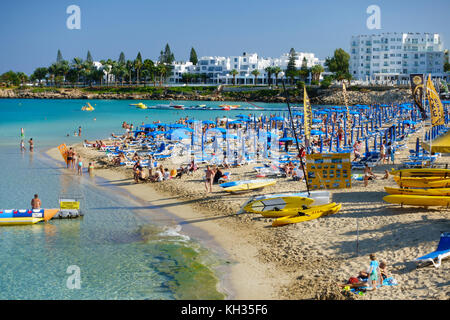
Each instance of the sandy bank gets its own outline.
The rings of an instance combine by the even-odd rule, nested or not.
[[[380,178],[370,182],[368,187],[364,187],[363,182],[354,181],[352,189],[334,190],[332,200],[344,205],[338,214],[310,221],[278,228],[271,228],[271,220],[250,214],[236,214],[242,205],[252,194],[304,191],[305,185],[286,178],[279,178],[276,185],[258,192],[242,195],[226,195],[219,186],[214,186],[211,194],[204,193],[203,170],[199,170],[193,175],[159,183],[134,184],[130,169],[105,166],[104,153],[76,146],[76,150],[86,158],[96,162],[96,174],[108,180],[138,197],[155,205],[163,206],[186,221],[206,230],[225,250],[235,263],[229,276],[237,299],[450,299],[450,261],[443,261],[441,268],[427,267],[416,269],[415,258],[435,250],[441,231],[450,230],[449,209],[442,208],[428,209],[417,207],[401,207],[383,202],[384,186],[396,186],[394,179],[380,180],[385,169],[390,169],[394,165],[380,165],[373,170]],[[355,295],[348,297],[341,294],[337,286],[367,267],[369,253],[375,253],[380,261],[386,261],[392,274],[400,284],[392,287],[385,287],[361,297]],[[254,177],[251,165],[231,169],[233,180]],[[420,133],[410,136],[408,148],[398,152],[396,164],[405,159],[409,149],[414,149],[415,139]],[[57,159],[61,159],[57,150],[53,149],[50,154]],[[442,163],[448,163],[450,159],[448,155],[438,159]],[[359,225],[359,241],[357,249],[357,225]],[[163,162],[164,166],[171,168],[170,162]]]

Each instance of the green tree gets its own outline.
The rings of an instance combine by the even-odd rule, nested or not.
[[[48,73],[48,69],[44,67],[39,67],[38,69],[37,67],[31,76],[31,78],[38,80],[38,81],[41,85],[42,80],[46,79],[46,77]]]
[[[84,69],[83,61],[81,58],[77,57],[74,57],[72,61],[72,68],[76,70],[77,78],[77,82],[81,81],[80,80],[80,76],[82,73],[83,67]]]
[[[136,80],[137,84],[139,84],[140,76],[140,71],[143,66],[143,64],[141,54],[139,51],[138,54],[134,62],[134,68],[136,71]]]
[[[294,48],[291,48],[289,53],[289,57],[287,67],[285,72],[286,76],[286,77],[291,79],[291,84],[293,84],[296,76],[298,75],[298,71],[296,67],[296,60],[297,56],[295,51]]]
[[[91,54],[89,50],[88,49],[86,60],[87,62],[92,64],[93,63],[93,59]]]
[[[66,75],[66,80],[73,85],[74,83],[78,81],[79,73],[77,69],[75,68],[70,68]]]
[[[300,77],[303,82],[307,82],[306,81],[309,75],[310,71],[307,65],[307,60],[305,56],[302,61],[302,64],[300,70],[299,69],[298,73]]]
[[[311,68],[312,80],[313,81],[317,81],[317,83],[320,79],[320,75],[324,72],[324,70],[323,66],[319,65],[315,65]]]
[[[164,51],[165,52],[161,51],[159,59],[160,64],[161,63],[168,64],[172,64],[175,60],[174,55],[171,51],[169,44],[166,44]]]
[[[275,66],[272,71],[275,76],[275,85],[278,85],[278,79],[279,75],[282,71],[283,70],[279,67],[277,66]]]
[[[153,61],[149,59],[145,59],[143,63],[143,68],[144,84],[147,79],[150,79],[150,81],[154,81],[155,77],[155,71],[156,73],[155,66],[155,65]]]
[[[134,65],[133,61],[129,60],[127,60],[125,65],[125,69],[127,70],[128,79],[128,83],[131,85],[132,81],[132,74],[134,66]]]
[[[156,66],[156,73],[158,74],[160,82],[160,86],[162,86],[162,84],[164,81],[167,74],[169,70],[169,69],[165,64],[161,63]]]
[[[274,68],[273,66],[269,66],[264,69],[266,71],[267,75],[267,81],[269,86],[271,85],[272,79],[271,79],[274,72]]]
[[[23,72],[18,72],[16,73],[18,78],[19,78],[20,82],[21,85],[25,84],[28,80],[29,82],[29,77]]]
[[[444,72],[450,72],[450,63],[449,62],[445,62],[444,65]]]
[[[236,69],[232,69],[230,72],[230,75],[234,76],[233,77],[233,85],[237,84],[236,83],[236,77],[239,73]]]
[[[125,56],[123,52],[121,52],[119,56],[119,58],[117,62],[119,63],[117,64],[124,65],[125,65],[126,61]]]
[[[192,62],[193,65],[197,65],[198,61],[198,59],[197,54],[194,48],[192,46],[190,53],[190,57],[189,61]]]
[[[60,50],[58,49],[56,61],[58,63],[62,62],[63,60],[62,54]]]
[[[0,77],[0,81],[5,83],[9,86],[16,86],[20,85],[20,79],[16,73],[11,70],[10,71],[3,73]]]
[[[341,48],[335,50],[333,57],[326,59],[325,64],[328,68],[330,72],[334,73],[334,78],[339,81],[351,79],[351,76],[349,70],[349,65],[350,55]]]
[[[257,83],[257,78],[260,74],[260,72],[256,69],[254,69],[251,73],[254,77],[255,78],[254,81],[254,85],[258,84]]]

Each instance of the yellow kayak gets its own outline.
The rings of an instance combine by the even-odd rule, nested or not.
[[[402,187],[425,188],[445,188],[450,187],[450,178],[448,179],[439,178],[441,179],[435,179],[435,177],[413,177],[401,178],[397,176],[394,176],[394,179],[399,186]]]
[[[230,187],[224,188],[223,190],[227,192],[234,193],[250,191],[259,189],[276,184],[276,180],[272,180],[274,181],[267,181],[250,183],[246,183]]]
[[[267,218],[276,218],[292,216],[298,215],[300,213],[309,215],[312,214],[319,212],[325,212],[333,208],[336,204],[337,203],[327,203],[329,204],[307,207],[303,208],[301,207],[293,208],[286,210],[285,210],[278,212],[262,212],[261,215]]]
[[[276,219],[272,222],[272,227],[302,222],[319,218],[328,215],[336,213],[341,209],[342,204],[337,204],[333,202],[328,205],[332,205],[327,208],[328,209],[322,208],[318,208],[324,206],[319,206],[315,208],[310,208],[294,215],[283,217]]]
[[[384,201],[389,203],[405,205],[420,206],[443,206],[448,207],[450,204],[450,196],[436,196],[414,195],[389,195],[382,198]]]
[[[392,195],[421,195],[442,196],[450,196],[450,188],[441,188],[419,189],[411,189],[399,188],[385,187],[386,192]]]
[[[441,177],[450,177],[450,169],[432,168],[422,168],[420,169],[407,169],[395,170],[391,171],[392,176],[393,175],[405,177],[430,177],[434,176]]]
[[[260,200],[254,201],[247,204],[244,208],[245,211],[248,212],[260,214],[267,217],[278,217],[285,216],[288,211],[291,215],[293,210],[297,211],[308,207],[315,201],[313,199],[305,197],[293,197],[279,197]]]

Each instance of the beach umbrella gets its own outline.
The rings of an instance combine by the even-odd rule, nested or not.
[[[171,133],[170,138],[171,140],[176,141],[182,140],[184,139],[188,139],[189,137],[186,133],[181,130],[175,130],[175,131]]]
[[[190,119],[185,122],[189,123],[193,123],[200,122],[200,120]]]
[[[210,120],[205,120],[201,122],[204,124],[215,124],[215,122]]]
[[[312,119],[312,123],[322,123],[322,120],[320,119]]]
[[[171,124],[170,123],[169,128],[184,128],[187,126],[180,124]]]
[[[271,121],[284,121],[285,119],[285,118],[278,116],[270,118]]]
[[[154,124],[145,124],[140,127],[142,128],[149,129],[153,129],[158,127]]]
[[[311,130],[311,135],[318,135],[320,136],[324,134],[324,132],[320,130]]]
[[[280,138],[279,141],[283,142],[290,141],[294,141],[294,138],[290,137],[283,137],[285,138]]]

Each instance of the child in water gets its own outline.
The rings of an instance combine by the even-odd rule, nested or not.
[[[89,162],[88,171],[89,175],[92,176],[94,175],[94,166],[92,162]]]

